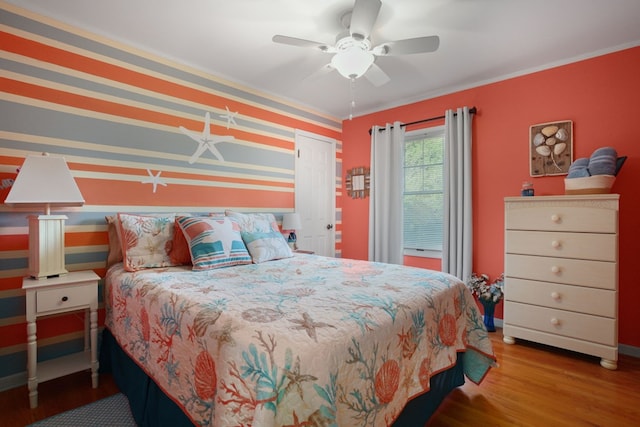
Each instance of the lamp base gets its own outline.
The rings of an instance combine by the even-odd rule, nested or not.
[[[64,241],[65,221],[68,217],[64,215],[34,215],[29,217],[29,252],[28,275],[35,279],[45,279],[51,277],[63,275],[68,273],[65,267],[65,246]]]

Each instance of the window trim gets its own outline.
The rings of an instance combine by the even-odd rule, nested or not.
[[[408,249],[404,248],[403,251],[403,256],[408,256],[426,258],[431,258],[442,259],[442,250],[428,250]]]

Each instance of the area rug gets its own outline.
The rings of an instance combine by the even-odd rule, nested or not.
[[[136,427],[136,424],[131,413],[127,399],[123,394],[119,393],[114,395],[68,411],[45,419],[32,424],[28,427],[122,427]]]

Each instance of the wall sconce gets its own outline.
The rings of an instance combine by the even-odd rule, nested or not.
[[[33,278],[38,279],[62,275],[68,272],[65,267],[64,250],[64,222],[68,218],[64,215],[51,215],[51,207],[74,206],[80,206],[84,205],[84,200],[64,158],[49,156],[46,152],[41,155],[31,155],[27,156],[5,201],[7,205],[18,207],[35,207],[44,208],[45,215],[28,215],[29,233],[29,251],[28,274]]]
[[[295,231],[302,229],[301,219],[299,213],[287,213],[283,215],[282,226],[283,231],[289,230],[290,232],[288,239],[289,246],[296,251],[297,247],[297,237]]]
[[[366,167],[359,167],[348,170],[345,181],[345,185],[348,196],[352,198],[365,198],[369,196],[370,192],[370,169]]]

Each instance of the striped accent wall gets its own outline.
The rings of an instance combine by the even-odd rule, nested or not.
[[[119,212],[218,212],[228,208],[245,212],[273,212],[277,217],[294,209],[294,135],[296,128],[337,140],[336,177],[336,254],[340,256],[342,164],[341,121],[281,99],[83,31],[0,1],[0,203],[5,199],[26,155],[44,152],[64,156],[86,201],[85,206],[54,211],[68,216],[66,223],[66,266],[69,271],[91,269],[104,277],[108,243],[105,216]],[[26,337],[25,306],[22,277],[26,275],[28,242],[27,215],[38,212],[0,205],[0,390],[26,381]],[[81,312],[38,320],[39,360],[82,349],[84,318]],[[183,133],[180,126],[202,135],[206,114],[210,116],[210,134],[223,139],[215,145],[223,159],[219,161],[209,149],[196,156],[198,143]],[[99,321],[103,324],[104,309],[101,304]]]

